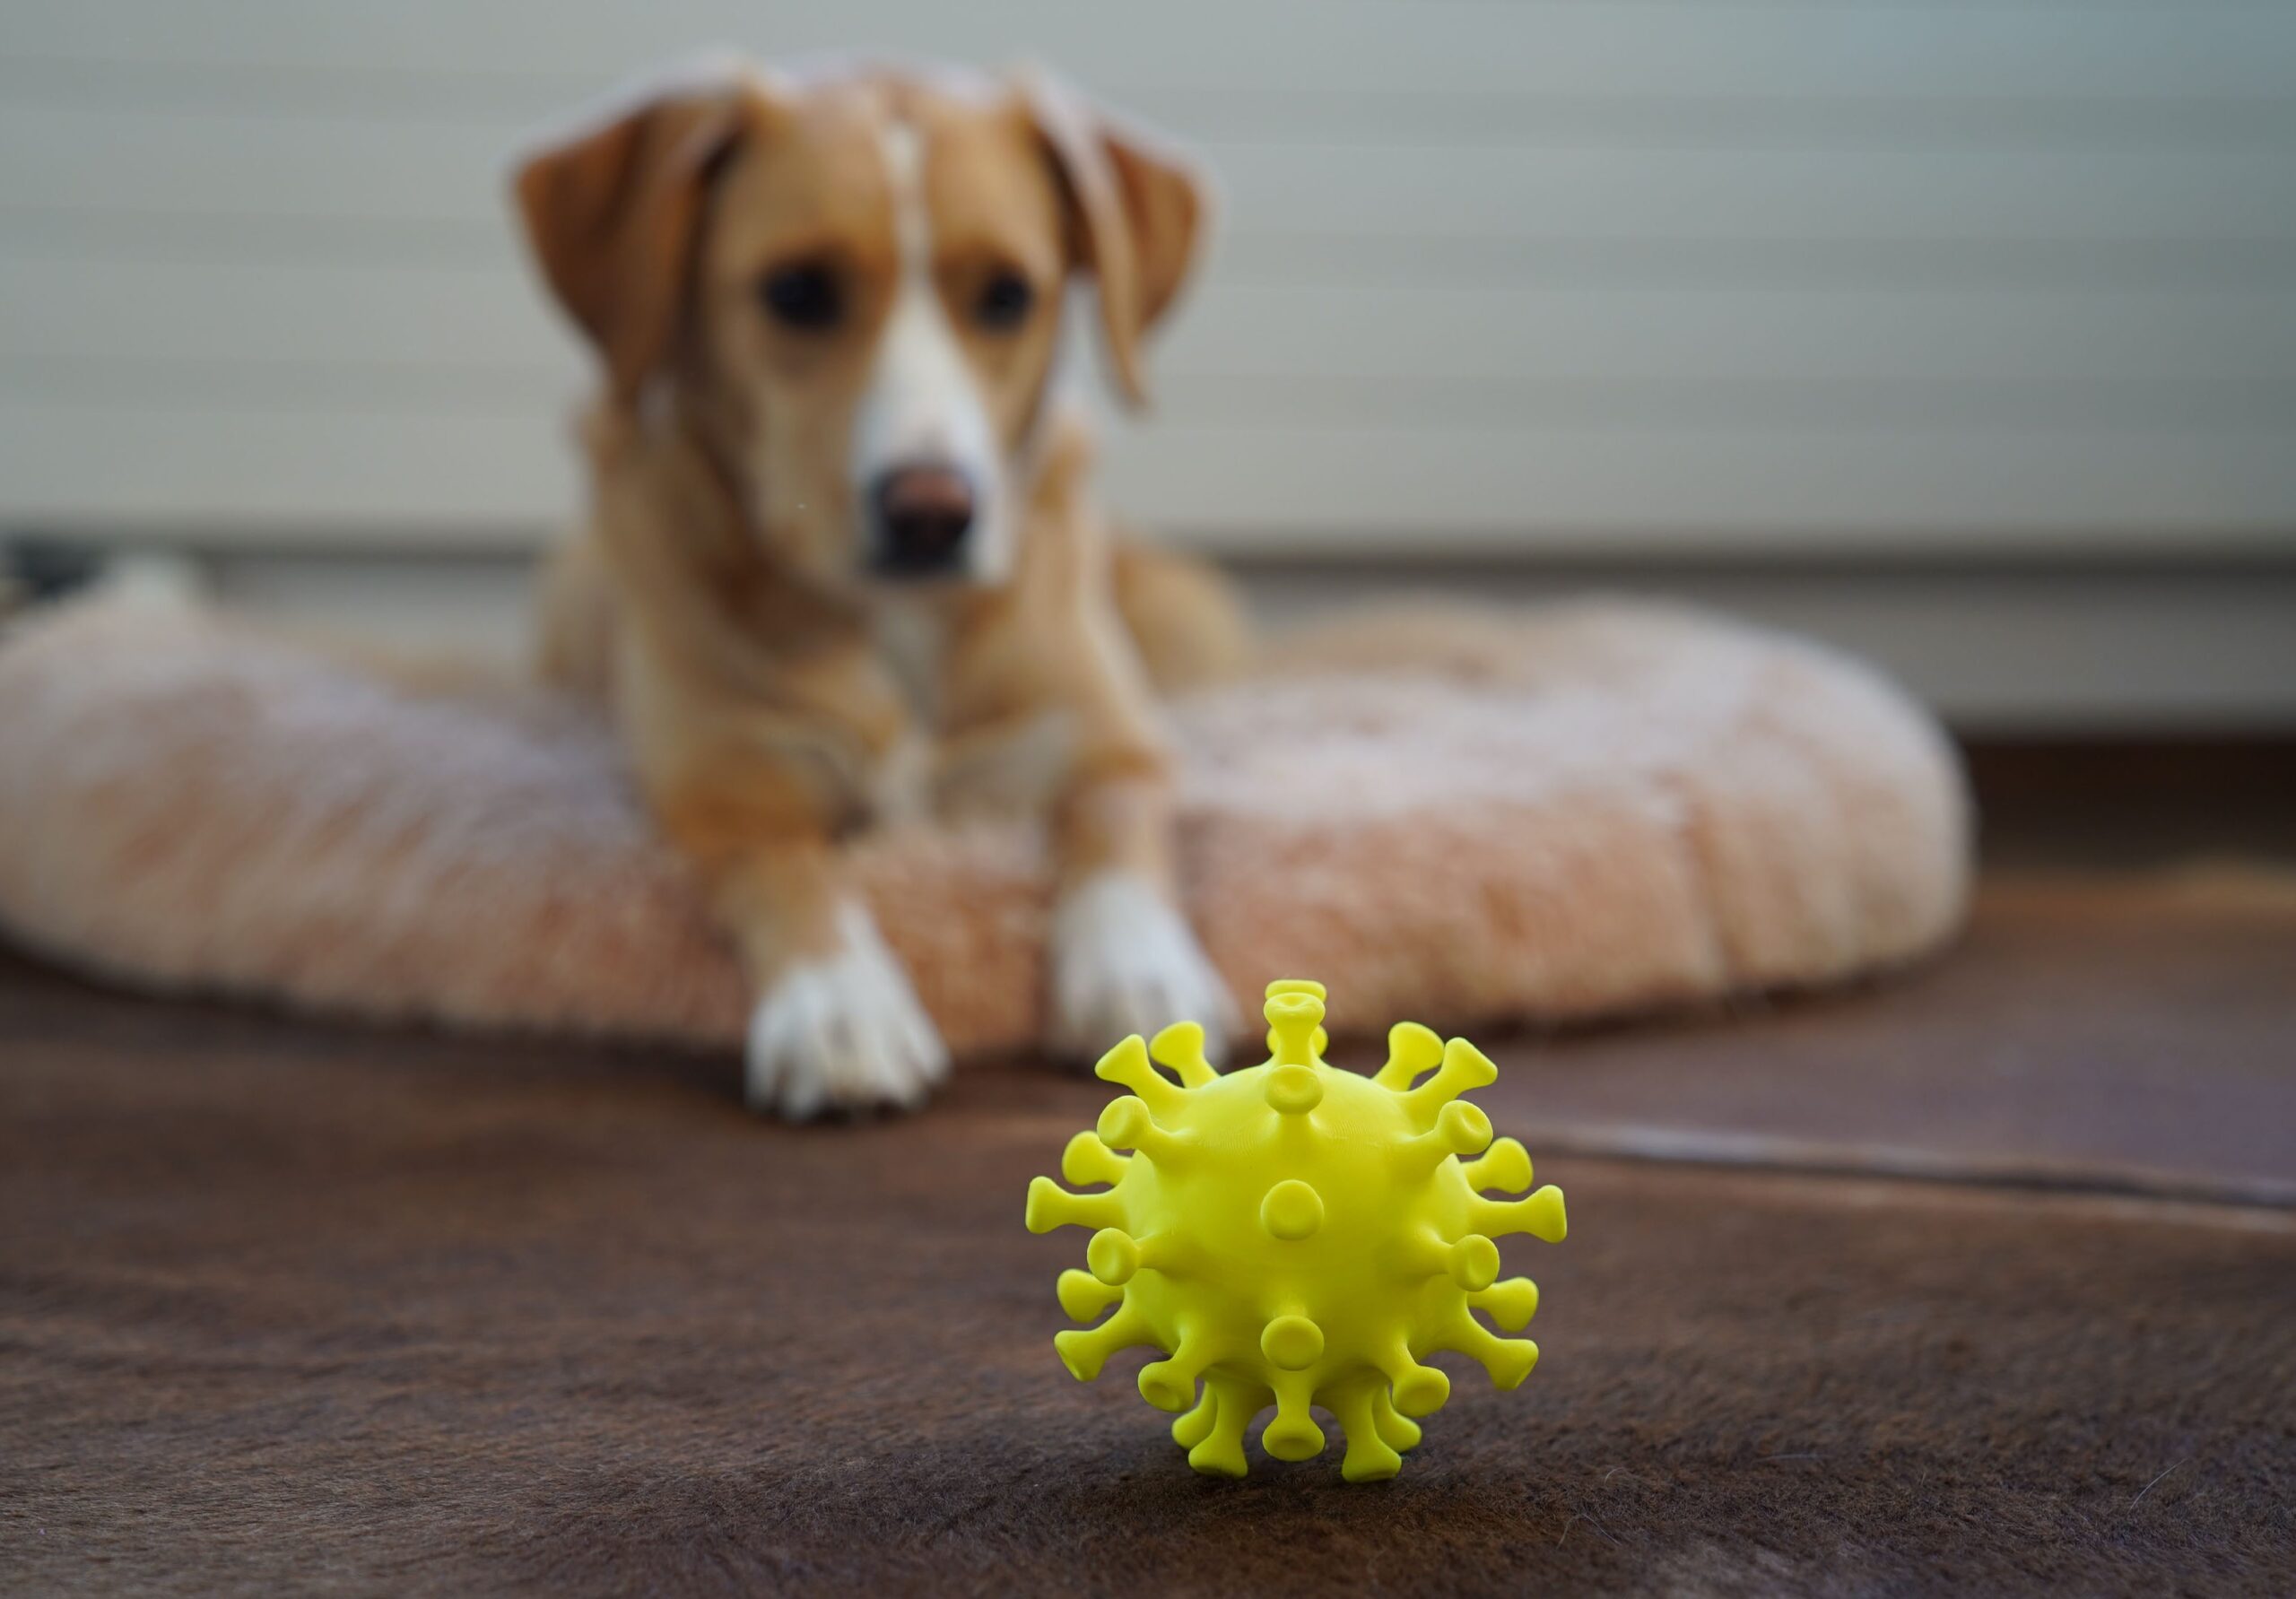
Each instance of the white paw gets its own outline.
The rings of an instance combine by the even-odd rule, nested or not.
[[[1055,914],[1052,930],[1052,1045],[1058,1052],[1085,1059],[1096,1058],[1131,1033],[1149,1037],[1174,1021],[1196,1021],[1205,1028],[1206,1056],[1217,1064],[1237,1021],[1233,1001],[1181,914],[1148,883],[1131,874],[1110,872],[1089,879],[1064,897]]]
[[[747,1039],[745,1093],[751,1108],[802,1121],[832,1110],[885,1105],[910,1108],[919,1103],[948,1070],[948,1054],[897,961],[864,911],[856,907],[841,917],[846,948],[833,956],[793,965],[783,972],[753,1010]]]

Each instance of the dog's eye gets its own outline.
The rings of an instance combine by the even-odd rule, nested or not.
[[[767,274],[761,287],[761,298],[769,312],[787,327],[808,332],[821,332],[834,326],[843,316],[843,292],[839,280],[828,267],[814,262],[778,267]]]
[[[1000,271],[992,275],[980,290],[974,306],[974,318],[980,326],[992,331],[1011,331],[1021,326],[1031,313],[1035,299],[1035,290],[1028,281],[1012,271]]]

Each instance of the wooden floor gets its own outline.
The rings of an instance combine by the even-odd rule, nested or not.
[[[1497,1040],[1502,1080],[1478,1098],[1570,1194],[1572,1235],[1560,1248],[1514,1240],[1509,1264],[1540,1279],[1542,1365],[1518,1392],[1496,1395],[1471,1365],[1395,1483],[1352,1490],[1323,1462],[1256,1465],[1241,1486],[1195,1478],[1130,1384],[1138,1355],[1080,1387],[1054,1361],[1052,1277],[1082,1258],[1081,1234],[1026,1235],[1021,1195],[1106,1095],[1031,1062],[969,1070],[929,1115],[874,1125],[792,1132],[745,1116],[727,1062],[333,1028],[226,1008],[133,1000],[0,956],[0,1593],[91,1590],[1084,1591],[2288,1592],[2296,1585],[2296,878],[2254,837],[2226,854],[2205,805],[2186,834],[2101,853],[2002,835],[1969,939],[1945,960],[1863,991],[1598,1033]]]

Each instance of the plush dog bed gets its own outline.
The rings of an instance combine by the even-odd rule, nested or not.
[[[1312,975],[1332,986],[1339,1029],[1413,1016],[1442,1027],[1597,1017],[1838,981],[1920,955],[1951,934],[1965,903],[1970,831],[1961,773],[1934,723],[1857,662],[1801,642],[1668,607],[1602,603],[1511,614],[1426,611],[1337,621],[1289,645],[1268,674],[1176,708],[1185,759],[1183,868],[1187,906],[1213,959],[1242,995],[1278,975]],[[43,615],[0,641],[0,928],[53,958],[144,986],[230,993],[375,1017],[734,1045],[746,1013],[742,980],[674,857],[654,840],[605,728],[582,708],[509,683],[428,682],[200,610],[115,599]],[[1026,1046],[1038,1033],[1047,894],[1037,847],[1022,830],[983,828],[885,835],[859,848],[860,878],[926,1003],[959,1051]]]

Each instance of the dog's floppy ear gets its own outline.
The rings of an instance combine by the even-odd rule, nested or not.
[[[602,355],[617,396],[633,399],[670,349],[687,291],[709,176],[744,126],[744,96],[756,92],[755,79],[735,63],[714,60],[623,98],[566,134],[537,145],[517,164],[515,197],[530,246],[551,291]]]
[[[1194,263],[1209,206],[1207,185],[1188,161],[1149,136],[1119,126],[1056,80],[1033,68],[1020,72],[1015,80],[1060,180],[1072,215],[1077,259],[1094,274],[1113,376],[1125,396],[1137,405],[1146,400],[1140,343],[1176,299]]]

